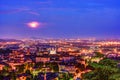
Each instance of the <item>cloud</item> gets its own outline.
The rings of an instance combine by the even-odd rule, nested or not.
[[[46,26],[48,24],[44,22],[34,21],[30,21],[32,22],[28,22],[24,24],[31,28],[41,28]]]
[[[44,7],[42,8],[38,8],[38,10],[59,10],[63,11],[66,10],[64,11],[69,10],[79,10],[79,8],[61,8],[63,7],[56,8],[48,7]]]
[[[1,9],[0,14],[8,14],[15,13],[23,11],[24,10],[17,9],[13,9],[15,10],[2,10]]]
[[[3,7],[4,8],[0,8],[3,10],[0,10],[0,14],[10,14],[17,13],[25,11],[29,11],[31,9],[27,8],[22,8],[24,7],[20,8],[7,8],[7,9]]]
[[[34,15],[39,16],[40,14],[34,11],[30,11],[27,13]]]
[[[20,8],[6,8],[8,9],[4,8],[2,9],[4,10],[0,10],[0,14],[13,14],[23,12],[27,13],[38,16],[41,15],[35,11],[32,11],[32,9],[26,7],[22,7]]]

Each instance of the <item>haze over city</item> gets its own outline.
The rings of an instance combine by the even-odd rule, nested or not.
[[[119,32],[120,26],[120,1],[118,0],[1,0],[0,5],[0,38],[28,38],[32,37],[47,38],[86,38],[90,37],[103,38],[119,38],[120,36],[120,30]]]

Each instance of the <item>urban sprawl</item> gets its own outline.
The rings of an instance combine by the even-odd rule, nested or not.
[[[107,40],[84,39],[24,39],[20,40],[10,39],[0,39],[0,80],[120,80],[120,40],[116,39]]]

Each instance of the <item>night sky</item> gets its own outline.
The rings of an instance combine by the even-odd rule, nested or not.
[[[120,36],[120,0],[0,0],[0,38],[28,38],[32,37],[47,38],[86,38],[90,37],[103,38],[119,38]],[[29,23],[33,23],[31,22],[37,22],[39,25],[35,28],[30,27]]]

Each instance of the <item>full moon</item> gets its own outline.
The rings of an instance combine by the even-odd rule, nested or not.
[[[34,28],[38,28],[40,24],[39,22],[31,22],[27,24],[29,27]]]

